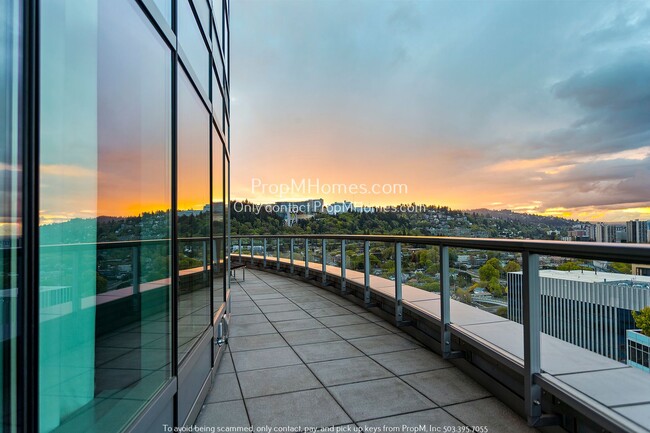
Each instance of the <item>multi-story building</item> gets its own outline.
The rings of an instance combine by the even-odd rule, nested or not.
[[[625,361],[626,353],[626,331],[635,327],[631,312],[641,309],[650,304],[650,277],[588,271],[573,271],[541,270],[540,277],[542,304],[542,332],[616,360]],[[508,318],[522,324],[522,272],[508,273]]]
[[[637,220],[628,221],[626,224],[627,242],[632,243],[648,243],[648,221],[641,221],[637,219]]]
[[[229,5],[227,0],[87,0],[81,1],[7,0],[0,2],[2,22],[0,77],[0,134],[4,139],[0,157],[0,227],[3,243],[0,262],[2,318],[2,391],[0,409],[3,432],[85,432],[160,431],[162,425],[175,426],[193,423],[211,382],[211,372],[221,356],[228,293],[226,244],[229,188]]]
[[[622,225],[601,223],[595,225],[595,242],[612,243],[619,243],[627,241],[626,231],[626,227]]]

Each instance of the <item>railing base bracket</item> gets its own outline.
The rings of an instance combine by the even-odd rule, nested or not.
[[[457,359],[464,358],[465,356],[465,352],[461,351],[452,351],[447,354],[443,354],[443,358],[446,359]]]
[[[538,418],[534,420],[531,426],[536,428],[561,425],[562,421],[560,415],[550,414],[543,414]]]

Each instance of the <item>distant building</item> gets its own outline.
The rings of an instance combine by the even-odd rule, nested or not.
[[[351,202],[345,201],[343,202],[336,202],[331,204],[327,206],[327,210],[328,214],[333,215],[337,215],[341,213],[350,212],[354,211],[354,204]]]
[[[642,276],[646,276],[650,277],[650,265],[644,265],[632,264],[632,274]]]
[[[634,367],[650,373],[650,337],[634,330],[627,330],[627,364]]]
[[[275,213],[284,218],[285,225],[292,226],[300,219],[308,219],[319,213],[323,212],[324,208],[324,204],[323,199],[309,199],[309,200],[290,202],[276,202],[273,206]]]
[[[618,243],[627,241],[626,231],[626,227],[622,225],[601,223],[595,225],[595,242],[612,243]]]
[[[632,243],[648,243],[648,221],[642,221],[638,220],[628,221],[626,224],[627,242]]]
[[[540,275],[542,310],[542,332],[613,359],[624,362],[626,358],[626,330],[635,328],[631,312],[650,305],[650,277],[588,271],[573,271],[541,270]],[[522,272],[508,273],[508,318],[519,323],[523,323],[522,296]]]

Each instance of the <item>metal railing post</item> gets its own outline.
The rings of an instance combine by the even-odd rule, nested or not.
[[[403,320],[402,290],[401,253],[401,243],[396,241],[395,246],[395,318],[396,324],[400,324]]]
[[[327,267],[326,261],[327,261],[326,239],[322,238],[322,268],[321,272],[322,276],[321,281],[323,285],[325,285],[327,281],[326,267]]]
[[[263,238],[263,265],[264,269],[266,267],[267,255],[267,239],[265,238]]]
[[[206,240],[202,241],[202,261],[203,271],[207,271],[208,267],[208,254],[207,247],[208,245]]]
[[[133,294],[136,294],[140,292],[140,247],[132,247],[132,282]]]
[[[369,241],[364,241],[364,303],[367,308],[371,302],[370,289],[370,262]]]
[[[254,239],[252,238],[250,238],[250,251],[251,265],[253,264],[254,256]]]
[[[309,241],[306,237],[304,240],[305,253],[304,255],[305,271],[305,278],[308,278],[309,274]]]
[[[289,253],[290,259],[290,273],[293,274],[294,272],[294,238],[290,238],[290,249]]]
[[[535,376],[541,372],[541,345],[540,341],[541,333],[541,297],[539,275],[539,255],[525,251],[522,255],[523,263],[523,316],[524,338],[524,377],[525,409],[529,426],[536,425],[542,416],[541,403],[542,391],[540,386],[535,383]]]
[[[341,239],[341,292],[342,294],[346,293],[346,242],[344,238],[342,241]]]
[[[450,319],[450,292],[449,269],[449,247],[445,246],[440,246],[440,298],[441,296],[440,307],[441,337],[441,349],[442,357],[446,359],[450,357],[451,349],[451,337],[449,329]]]
[[[276,269],[279,270],[280,270],[280,238],[277,238],[276,241]]]
[[[240,237],[238,240],[238,249],[239,263],[242,263],[242,240]]]

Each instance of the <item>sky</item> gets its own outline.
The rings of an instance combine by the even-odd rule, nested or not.
[[[262,202],[306,198],[323,198],[327,204],[345,199],[370,205],[416,202],[449,206],[456,209],[494,208],[598,221],[650,220],[650,2],[635,1],[485,1],[239,0],[231,3],[231,198]],[[381,194],[351,192],[363,186],[406,185]],[[313,188],[288,188],[304,182]]]

